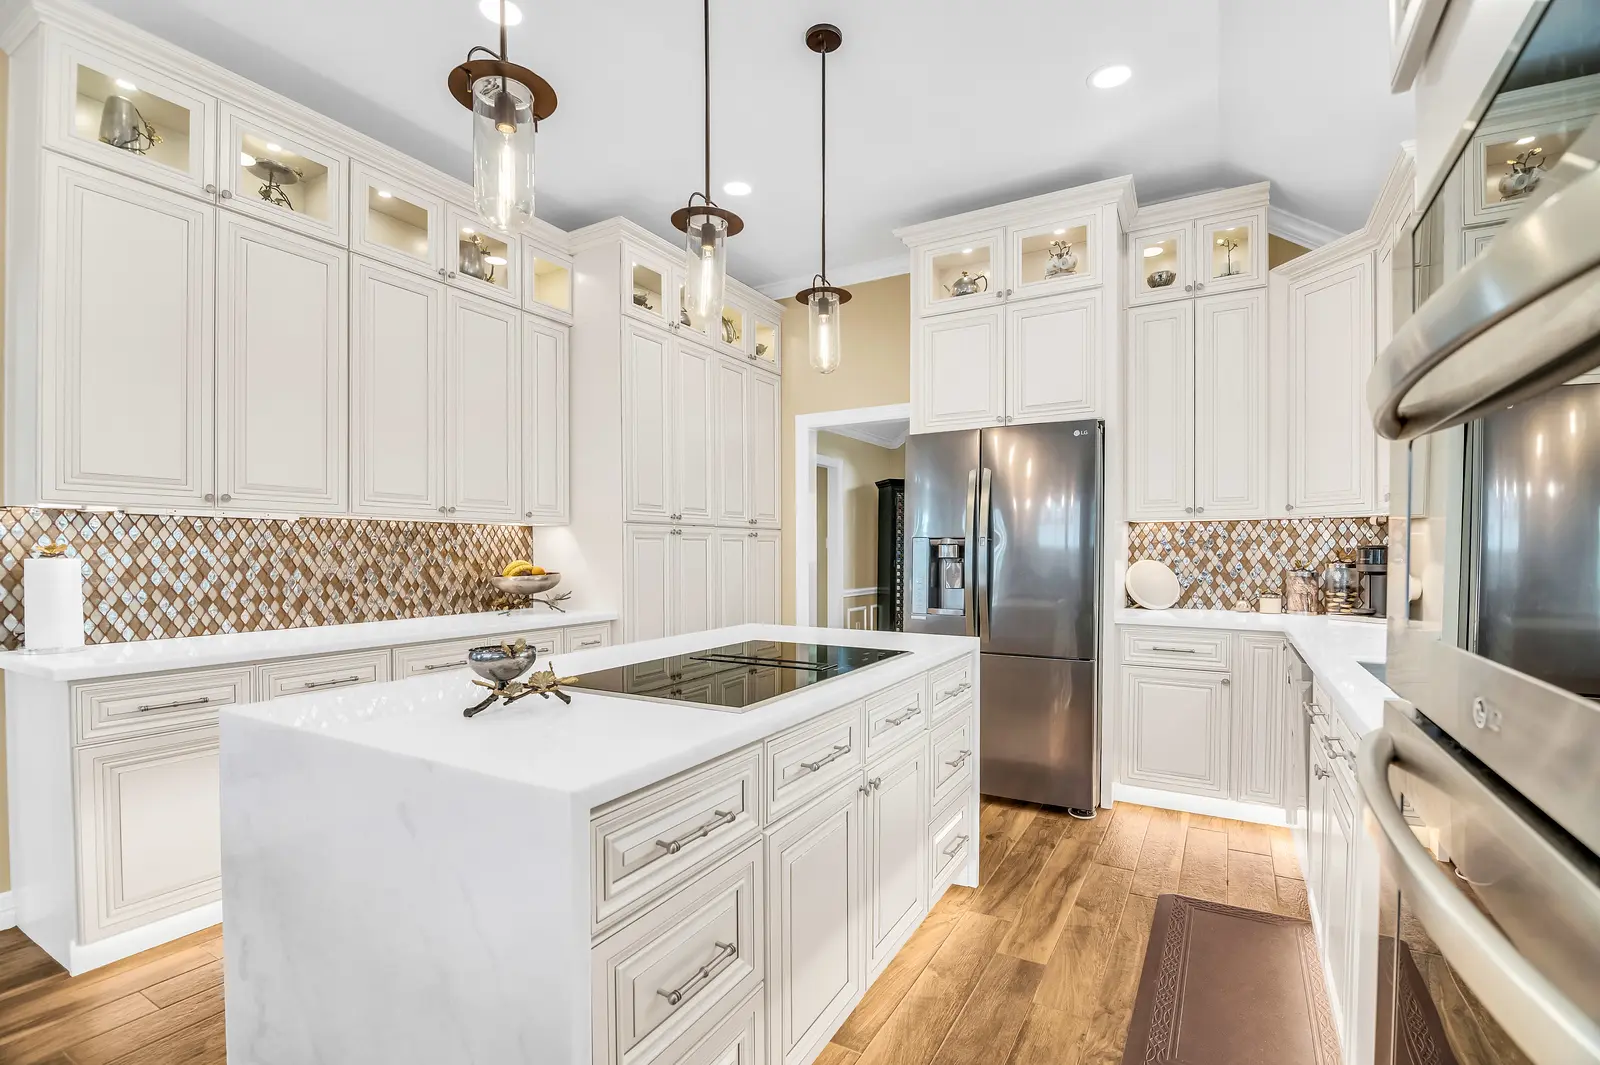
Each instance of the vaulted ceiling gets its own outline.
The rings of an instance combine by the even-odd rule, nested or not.
[[[829,60],[829,263],[836,280],[902,271],[905,255],[891,228],[1119,174],[1133,174],[1141,203],[1262,179],[1272,181],[1274,206],[1342,233],[1361,224],[1400,142],[1411,135],[1411,103],[1387,92],[1386,4],[1378,0],[818,0],[712,0],[714,192],[746,217],[747,231],[729,244],[732,272],[756,286],[798,284],[818,268],[818,60],[802,43],[806,26],[831,20],[844,31],[843,49]],[[560,93],[560,109],[542,128],[538,145],[539,215],[566,229],[620,213],[674,240],[668,217],[702,181],[700,5],[693,0],[520,0],[526,19],[510,33],[510,56],[542,73]],[[120,17],[455,175],[470,179],[469,120],[445,89],[445,76],[473,44],[493,44],[495,31],[472,0],[93,0]],[[1133,80],[1110,92],[1089,88],[1088,73],[1113,61],[1132,66]],[[738,201],[721,196],[723,181],[747,180],[755,191]]]

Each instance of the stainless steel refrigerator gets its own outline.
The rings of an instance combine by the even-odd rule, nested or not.
[[[1096,420],[917,435],[909,437],[906,459],[906,631],[977,636],[981,641],[980,788],[987,794],[1092,812],[1098,803],[1097,669],[1096,650],[1099,629],[1104,426]]]

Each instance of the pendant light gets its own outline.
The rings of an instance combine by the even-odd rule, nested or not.
[[[686,279],[684,287],[684,307],[696,328],[720,327],[726,284],[726,239],[742,231],[743,223],[737,214],[716,206],[710,197],[711,179],[711,126],[709,0],[703,0],[704,123],[705,191],[691,194],[686,205],[671,216],[673,226],[686,234]]]
[[[508,232],[526,228],[534,217],[534,147],[538,123],[556,110],[557,98],[552,86],[532,71],[507,60],[506,0],[499,0],[499,52],[477,45],[470,50],[466,61],[449,72],[448,85],[451,96],[473,113],[473,145],[475,198],[478,215],[492,226]],[[479,52],[491,58],[474,59]]]
[[[798,293],[795,300],[809,308],[809,363],[821,374],[833,373],[839,366],[841,359],[840,313],[842,305],[851,299],[851,293],[846,289],[830,285],[826,276],[826,146],[827,142],[826,77],[826,56],[840,47],[843,38],[838,28],[829,24],[817,24],[808,29],[805,38],[807,47],[821,56],[821,163],[822,185],[821,237],[821,270],[813,279],[814,285]]]

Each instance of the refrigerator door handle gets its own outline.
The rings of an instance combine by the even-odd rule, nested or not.
[[[975,508],[977,504],[979,470],[971,469],[968,475],[968,487],[966,509],[963,524],[963,538],[965,542],[964,569],[964,614],[966,634],[970,636],[978,635],[976,612],[976,577],[975,573],[976,561],[975,543],[973,533]]]
[[[977,635],[986,639],[990,626],[989,612],[990,608],[990,545],[991,470],[983,468],[978,476],[978,494],[976,514],[976,538],[972,546],[977,556]]]

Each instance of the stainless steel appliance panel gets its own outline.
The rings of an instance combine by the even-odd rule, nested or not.
[[[1096,665],[1091,661],[1027,657],[984,653],[981,658],[980,681],[981,707],[980,782],[983,793],[1062,807],[1093,809],[1098,801],[1096,762]]]
[[[956,538],[964,542],[965,576],[968,606],[977,583],[972,567],[975,557],[968,540],[972,531],[976,472],[979,466],[980,436],[977,430],[911,435],[906,447],[906,555],[911,561],[906,576],[906,631],[952,635],[976,635],[975,610],[967,609],[959,615],[929,613],[930,600],[936,590],[930,584],[938,563],[930,541]]]
[[[982,472],[988,474],[988,508],[982,505],[984,486],[980,485],[977,534],[980,634],[985,652],[1086,660],[1096,658],[1101,510],[1102,430],[1097,420],[988,429],[982,431]]]

